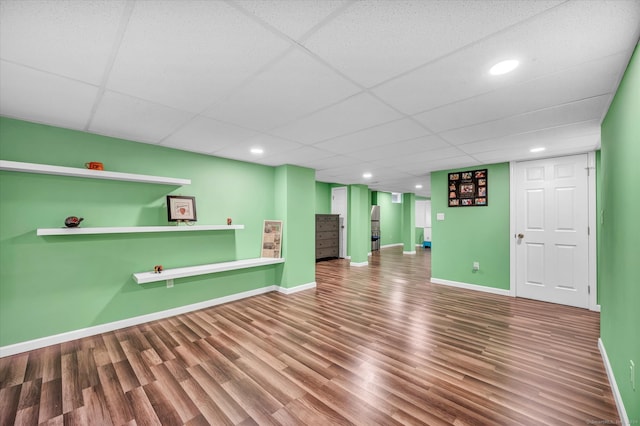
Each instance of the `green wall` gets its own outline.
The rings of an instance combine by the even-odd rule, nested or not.
[[[470,168],[435,172],[431,173],[432,231],[432,240],[435,242],[432,249],[432,277],[445,280],[509,290],[510,286],[509,217],[509,163],[481,166],[488,169],[488,185],[489,205],[485,207],[448,207],[448,172],[467,170]],[[474,260],[480,262],[480,270],[475,273],[472,269]],[[445,213],[445,221],[436,221],[436,213]]]
[[[601,249],[601,245],[602,231],[601,227],[602,209],[602,175],[601,150],[596,150],[595,155],[596,190],[596,257],[598,265],[596,275],[597,304],[600,304],[600,298],[601,290],[600,286],[601,280],[601,272],[599,264]]]
[[[166,268],[194,265],[260,256],[262,221],[275,218],[275,168],[246,163],[4,118],[0,118],[0,159],[78,167],[89,161],[103,161],[107,170],[192,179],[192,184],[184,187],[0,171],[0,347],[11,344],[151,313],[279,283],[283,265],[270,266],[180,279],[168,290],[164,282],[137,285],[131,274],[152,269],[154,264],[162,264]],[[196,196],[198,224],[224,224],[228,216],[237,224],[245,224],[244,230],[146,234],[125,234],[37,237],[36,228],[62,227],[65,216],[84,216],[83,227],[167,225],[165,199],[167,193]],[[313,184],[305,181],[304,189],[310,195],[303,201],[313,208]]]
[[[377,202],[380,207],[380,245],[382,246],[394,244],[402,244],[402,203],[391,203],[391,193],[385,192],[377,192]]]
[[[314,210],[315,188],[315,170],[289,165],[276,167],[276,217],[283,220],[282,255],[287,261],[284,267],[281,283],[282,287],[289,288],[304,284],[315,282],[315,215]]]
[[[637,186],[640,157],[640,50],[637,47],[602,125],[602,147],[601,152],[602,174],[601,209],[601,232],[599,260],[601,319],[601,337],[609,358],[629,419],[632,424],[640,422],[640,331],[640,285],[637,268],[640,236],[640,193]],[[636,390],[632,389],[630,378],[630,360],[634,361],[636,368]]]
[[[315,182],[315,214],[331,214],[331,192],[332,184],[323,182]]]
[[[351,258],[351,263],[363,263],[368,262],[368,256],[371,246],[370,221],[370,196],[368,187],[364,185],[350,185],[348,191],[349,195],[348,199],[349,211],[348,238],[348,254]]]
[[[415,233],[415,194],[409,193],[402,194],[402,221],[401,225],[402,229],[403,251],[406,253],[412,253],[416,251],[415,244],[416,244]]]

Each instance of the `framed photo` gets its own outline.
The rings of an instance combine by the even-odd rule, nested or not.
[[[276,258],[281,258],[282,236],[282,221],[274,220],[264,220],[261,252],[261,257]]]
[[[488,169],[481,169],[452,173],[448,173],[448,186],[447,190],[448,196],[448,207],[488,206]]]
[[[197,221],[195,197],[191,196],[166,196],[167,202],[168,221],[173,222],[193,222]]]

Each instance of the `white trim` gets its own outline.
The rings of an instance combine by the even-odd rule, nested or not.
[[[389,244],[383,245],[379,248],[386,248],[400,246],[404,246],[404,244],[402,243],[392,243],[394,244]]]
[[[38,349],[45,347],[116,330],[178,315],[223,304],[266,293],[273,291],[277,291],[286,295],[316,287],[316,281],[290,288],[286,288],[276,285],[267,286],[256,289],[212,299],[205,301],[139,316],[116,321],[95,326],[76,330],[0,347],[0,358]]]
[[[587,156],[588,180],[588,224],[590,231],[588,237],[588,284],[590,289],[589,300],[589,310],[600,312],[597,297],[597,240],[596,236],[597,232],[597,217],[596,194],[596,157],[595,152],[589,152]]]
[[[511,296],[510,290],[500,289],[474,284],[459,282],[436,278],[431,277],[431,283],[449,286],[461,288],[471,290],[478,291],[495,294],[506,296]]]
[[[352,262],[354,261],[350,262],[350,266],[359,267],[368,266],[368,261],[362,262]]]
[[[404,254],[408,255],[412,255],[416,254],[416,250],[412,250],[414,251],[403,251],[403,256]]]
[[[41,164],[20,162],[4,160],[0,160],[0,170],[41,174],[57,175],[77,177],[136,182],[175,185],[191,185],[191,180],[187,179],[157,176],[126,173],[100,170],[87,169]]]
[[[622,425],[630,425],[630,421],[627,415],[624,405],[623,400],[621,395],[614,375],[613,370],[611,365],[603,342],[600,337],[598,340],[598,345],[605,368],[610,384],[620,419]]]
[[[297,292],[306,290],[316,288],[317,284],[315,281],[308,283],[299,285],[294,287],[288,288],[280,286],[277,286],[276,291],[277,291],[286,295],[289,295]]]

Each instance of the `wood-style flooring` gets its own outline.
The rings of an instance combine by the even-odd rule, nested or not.
[[[430,284],[430,250],[419,249],[416,255],[403,255],[401,246],[374,252],[367,267],[350,267],[346,259],[317,263],[317,288],[289,295],[273,292],[228,304],[0,359],[0,425],[240,425],[421,424],[444,425],[581,425],[619,421],[598,348],[599,314],[581,309]]]

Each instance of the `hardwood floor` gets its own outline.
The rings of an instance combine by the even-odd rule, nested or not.
[[[157,425],[255,425],[400,424],[473,425],[580,425],[619,421],[597,345],[600,314],[580,309],[430,284],[430,251],[419,249],[417,255],[403,255],[401,246],[375,252],[368,267],[350,267],[345,259],[317,263],[317,289],[286,295],[271,293],[150,323],[0,359],[0,425]]]

